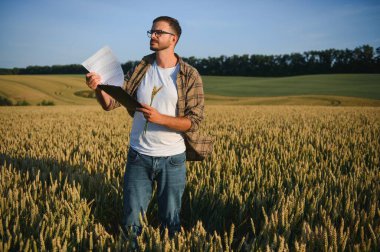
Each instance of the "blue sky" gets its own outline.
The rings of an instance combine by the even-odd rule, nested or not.
[[[375,48],[380,46],[380,1],[354,0],[314,0],[252,0],[220,1],[192,0],[155,1],[143,0],[139,1],[119,0],[0,0],[0,68],[25,67],[31,65],[48,65],[79,64],[104,45],[109,45],[122,63],[131,60],[138,60],[149,52],[149,40],[146,33],[155,17],[162,15],[173,16],[179,20],[183,30],[183,34],[176,49],[177,53],[185,57],[194,56],[198,58],[248,54],[280,54],[313,50],[354,48],[367,43]]]

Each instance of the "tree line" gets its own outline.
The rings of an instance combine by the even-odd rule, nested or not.
[[[301,53],[296,53],[277,55],[247,55],[249,54],[228,56],[223,55],[218,57],[198,58],[192,57],[182,58],[187,62],[193,66],[203,75],[236,76],[287,76],[317,74],[348,73],[380,73],[380,47],[375,49],[368,45],[364,45],[351,49],[331,49],[316,51],[309,51]],[[81,65],[75,63],[70,65],[36,66],[29,66],[25,68],[16,68],[10,69],[0,68],[0,74],[84,74],[88,71]],[[125,73],[139,62],[137,61],[129,61],[121,65]]]

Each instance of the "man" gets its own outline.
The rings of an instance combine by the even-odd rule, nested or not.
[[[130,138],[130,146],[124,178],[124,211],[123,226],[128,229],[132,227],[133,231],[138,234],[142,231],[138,216],[145,213],[152,196],[153,181],[157,181],[157,192],[159,216],[162,228],[167,227],[171,236],[180,230],[180,216],[181,200],[186,181],[186,160],[201,160],[212,152],[212,140],[200,136],[198,129],[203,118],[204,102],[203,84],[197,70],[186,63],[173,51],[181,35],[181,27],[176,19],[164,15],[155,19],[151,29],[147,32],[150,39],[150,49],[156,53],[144,57],[140,63],[126,74],[123,88],[144,106],[133,111],[128,110],[129,114],[134,117]],[[95,90],[97,99],[104,110],[111,110],[121,105],[96,87],[101,83],[101,77],[95,73],[88,73],[86,77],[86,83],[91,89]]]

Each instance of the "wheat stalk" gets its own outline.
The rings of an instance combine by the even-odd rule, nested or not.
[[[157,93],[161,90],[163,86],[162,86],[158,88],[155,85],[152,90],[151,97],[150,106],[152,106],[152,104],[153,100]],[[148,124],[148,120],[146,120],[143,133],[144,133],[145,136],[146,132]]]

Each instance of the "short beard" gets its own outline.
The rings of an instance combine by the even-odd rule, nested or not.
[[[154,46],[150,45],[150,50],[155,52],[167,49],[168,47],[169,49],[169,45],[163,46],[161,43],[161,47],[158,43],[154,45],[156,45],[156,47],[152,47]]]
[[[154,52],[159,51],[159,49],[154,47],[150,46],[150,50],[152,51],[156,51]]]

